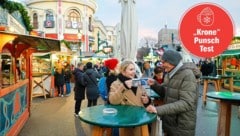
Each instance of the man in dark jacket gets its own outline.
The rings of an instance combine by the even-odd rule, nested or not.
[[[80,112],[81,104],[82,100],[85,99],[85,85],[83,79],[84,70],[83,72],[84,64],[82,63],[78,63],[77,67],[74,71],[73,74],[75,78],[74,96],[75,102],[75,116],[78,116],[79,110]]]
[[[209,76],[213,71],[213,65],[210,60],[211,59],[206,59],[201,66],[200,71],[201,71],[203,76]]]
[[[197,105],[198,93],[198,86],[196,77],[199,77],[201,73],[200,70],[196,71],[197,69],[195,65],[183,64],[181,55],[177,52],[172,50],[167,50],[162,57],[162,65],[165,70],[166,74],[164,78],[164,82],[160,85],[153,80],[149,78],[148,82],[152,89],[157,92],[160,96],[164,98],[165,104],[157,107],[150,105],[147,107],[147,111],[158,114],[161,118],[163,122],[163,128],[164,132],[171,136],[195,136],[196,118]]]

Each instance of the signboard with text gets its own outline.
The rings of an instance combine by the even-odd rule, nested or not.
[[[179,28],[179,33],[181,41],[185,48],[191,53],[199,57],[213,57],[218,55],[222,53],[231,43],[233,37],[234,27],[231,17],[228,14],[224,9],[217,5],[212,3],[204,3],[196,5],[188,10],[183,16],[180,23]]]

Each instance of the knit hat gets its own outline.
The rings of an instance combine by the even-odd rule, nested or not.
[[[162,60],[166,61],[175,66],[178,65],[178,64],[182,58],[182,57],[179,52],[172,50],[166,50],[163,55],[162,58]]]
[[[88,69],[92,68],[92,64],[93,66],[92,62],[87,62],[86,66]]]
[[[104,61],[104,67],[105,65],[108,69],[113,70],[115,69],[118,63],[118,59],[114,58],[110,58],[112,59],[108,59]]]

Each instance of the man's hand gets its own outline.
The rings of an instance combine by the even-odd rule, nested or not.
[[[149,105],[146,109],[148,112],[153,113],[157,113],[156,107],[152,106],[154,105]]]

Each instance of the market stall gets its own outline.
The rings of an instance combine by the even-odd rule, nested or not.
[[[33,68],[32,63],[32,53],[36,52],[40,52],[59,51],[60,49],[60,42],[57,40],[48,39],[26,35],[22,35],[3,32],[0,32],[0,62],[1,60],[0,67],[1,72],[0,75],[0,118],[1,116],[0,125],[0,135],[17,135],[29,117],[30,113],[31,97],[32,90],[31,89],[33,85],[31,81],[32,81],[32,73],[31,69]]]
[[[240,91],[240,37],[234,37],[231,44],[228,49],[229,50],[224,51],[218,58],[219,59],[219,63],[218,64],[222,74],[228,75],[232,75],[233,77],[233,87],[235,91]],[[227,78],[224,82],[224,87],[229,88],[229,81]]]
[[[32,84],[32,97],[44,96],[45,100],[47,96],[52,96],[52,91],[53,87],[51,85],[51,76],[53,76],[53,74],[51,72],[51,52],[48,52],[44,53],[33,53],[32,56],[32,79],[33,77]]]
[[[61,69],[65,71],[68,69],[72,69],[71,68],[70,66],[76,62],[72,62],[78,60],[74,60],[74,56],[76,56],[76,52],[72,52],[70,49],[66,48],[64,44],[61,44],[61,51],[59,52],[51,52],[50,57],[50,66],[52,67],[48,69],[51,70],[52,75],[51,78],[51,92],[50,92],[52,97],[56,96],[58,95],[58,91],[56,87],[55,86],[54,78],[54,74],[56,70],[57,69]],[[64,91],[66,95],[66,88],[64,85]],[[49,70],[48,72],[50,72]],[[76,67],[76,64],[75,65]]]
[[[47,95],[48,96],[53,97],[58,95],[57,92],[58,92],[55,86],[54,81],[54,75],[55,69],[59,68],[65,70],[65,68],[70,67],[71,63],[77,65],[72,61],[76,61],[78,60],[74,60],[75,52],[73,52],[69,49],[66,47],[64,43],[61,43],[61,46],[60,51],[42,52],[34,52],[32,55],[32,76],[33,80],[32,81],[32,97],[35,97],[44,96],[45,100]]]

